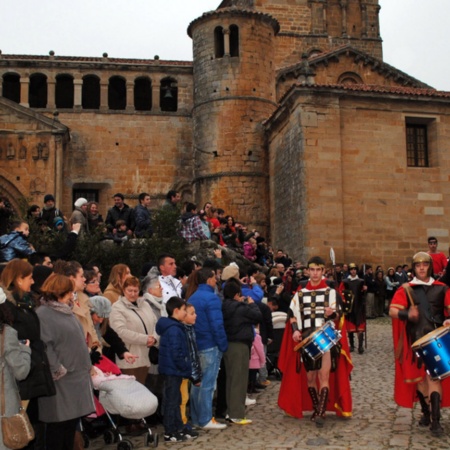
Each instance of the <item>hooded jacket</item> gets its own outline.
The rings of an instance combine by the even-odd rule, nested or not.
[[[192,367],[186,332],[184,325],[176,319],[169,317],[161,317],[156,324],[156,331],[160,337],[159,356],[159,364],[158,369],[160,374],[183,377],[181,378],[191,378],[192,374]]]

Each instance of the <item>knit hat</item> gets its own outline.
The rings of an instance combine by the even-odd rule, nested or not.
[[[53,224],[55,228],[59,225],[64,225],[64,220],[60,217],[58,216],[53,219]]]
[[[231,278],[235,278],[236,280],[240,281],[239,276],[239,268],[236,263],[231,263],[230,265],[226,266],[223,270],[222,275],[221,277],[223,281],[227,281]]]
[[[0,304],[3,304],[6,300],[6,296],[2,288],[0,288]]]
[[[44,203],[47,203],[49,201],[55,201],[55,199],[53,195],[49,194],[45,195],[44,199]]]
[[[97,295],[99,296],[95,296],[88,298],[91,303],[91,313],[95,313],[101,318],[105,318],[109,317],[111,310],[111,302],[105,297],[101,296]]]
[[[80,208],[84,205],[88,203],[88,201],[86,199],[81,197],[76,200],[74,204],[75,207]]]

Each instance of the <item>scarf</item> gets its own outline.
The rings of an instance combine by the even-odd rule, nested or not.
[[[47,301],[42,298],[41,301],[41,305],[49,307],[49,308],[61,313],[66,314],[73,314],[72,309],[73,305],[69,305],[53,300],[49,300]]]
[[[143,297],[150,305],[155,307],[155,309],[160,311],[160,317],[168,317],[168,315],[165,306],[163,302],[163,298],[161,296],[160,298],[152,296],[150,293],[144,293]]]

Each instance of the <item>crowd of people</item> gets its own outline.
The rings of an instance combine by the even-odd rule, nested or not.
[[[133,377],[158,397],[166,442],[180,442],[196,438],[201,430],[221,430],[230,425],[249,425],[248,407],[257,402],[250,394],[264,390],[270,383],[265,355],[274,338],[273,313],[286,313],[286,325],[277,365],[283,374],[278,405],[291,416],[302,418],[304,411],[313,411],[311,418],[318,427],[324,427],[326,410],[344,417],[352,416],[350,377],[352,366],[351,351],[363,354],[367,320],[388,314],[393,318],[397,360],[396,401],[404,407],[420,401],[423,413],[420,425],[430,426],[433,434],[442,435],[439,407],[450,405],[449,390],[425,373],[424,365],[406,348],[438,326],[449,324],[450,296],[447,286],[447,258],[437,251],[437,238],[428,238],[429,251],[414,256],[412,265],[373,269],[371,265],[339,264],[328,268],[321,257],[313,257],[306,263],[294,261],[280,248],[275,253],[255,229],[250,231],[209,202],[198,212],[196,205],[188,203],[180,214],[181,234],[188,243],[196,239],[212,239],[218,244],[215,251],[202,263],[195,258],[180,262],[172,254],[161,254],[155,264],[145,264],[139,273],[132,273],[127,265],[117,261],[109,275],[107,284],[102,282],[102,269],[95,260],[84,266],[68,257],[76,244],[78,235],[91,229],[88,221],[96,216],[97,226],[104,226],[96,208],[88,208],[86,199],[77,199],[74,212],[69,221],[55,205],[53,196],[46,195],[42,212],[32,207],[33,217],[69,228],[67,240],[54,256],[41,254],[28,243],[29,223],[25,220],[11,221],[0,238],[0,323],[5,330],[8,352],[19,355],[10,365],[37,437],[28,447],[54,449],[83,448],[80,420],[95,411],[92,378],[105,361],[114,362],[118,373]],[[115,238],[151,236],[150,196],[144,193],[139,196],[140,205],[133,210],[126,205],[121,194],[116,194],[104,225]],[[234,263],[223,266],[221,246],[231,248],[252,262],[245,271]],[[331,335],[331,346],[315,354],[317,332]],[[176,209],[180,201],[179,193],[170,191],[163,207]],[[126,420],[127,432],[140,432],[143,426],[139,421]],[[24,344],[11,345],[16,336]]]

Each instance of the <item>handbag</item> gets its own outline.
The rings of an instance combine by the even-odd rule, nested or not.
[[[1,334],[2,375],[1,398],[1,419],[3,442],[5,446],[11,449],[21,449],[27,445],[31,441],[35,438],[34,430],[30,422],[26,411],[20,405],[18,414],[8,417],[5,416],[5,406],[4,383],[4,372],[6,369],[5,361],[3,357],[4,353],[4,327]],[[16,391],[20,404],[20,398],[16,389]]]
[[[159,349],[154,346],[151,346],[149,349],[149,359],[151,363],[151,364],[156,365],[159,363]]]

